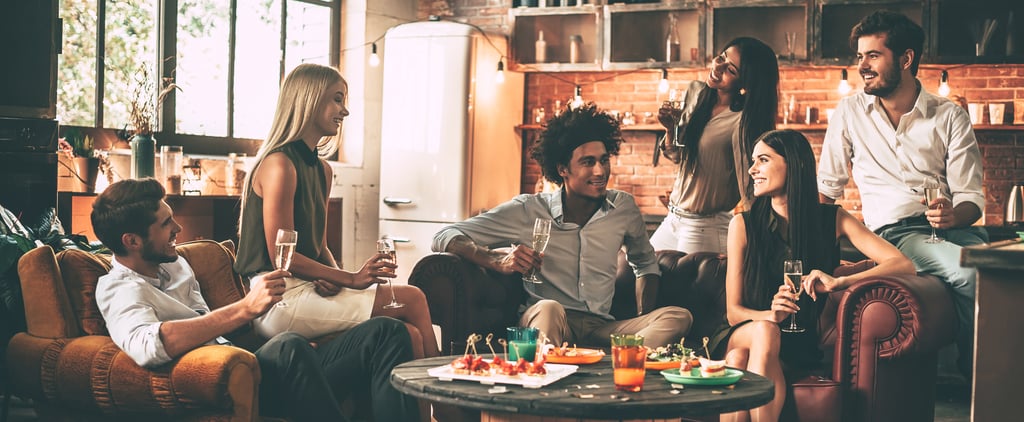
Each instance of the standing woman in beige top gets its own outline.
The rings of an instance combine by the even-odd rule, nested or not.
[[[778,105],[778,64],[774,50],[755,38],[741,37],[730,41],[712,61],[705,81],[694,81],[689,85],[683,110],[661,107],[658,118],[667,129],[661,153],[679,166],[669,201],[669,212],[650,240],[655,250],[677,250],[689,253],[701,251],[726,252],[728,229],[733,209],[739,204],[742,209],[748,209],[752,198],[750,176],[746,173],[753,144],[760,135],[774,128]]]

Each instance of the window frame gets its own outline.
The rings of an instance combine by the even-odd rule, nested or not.
[[[254,155],[263,140],[228,136],[212,136],[175,133],[176,100],[174,95],[170,95],[157,109],[158,130],[153,135],[161,144],[180,145],[191,154],[216,155],[226,155],[233,152]],[[159,28],[157,35],[157,72],[163,78],[173,77],[177,55],[177,13],[179,0],[161,0],[157,16]],[[329,60],[331,66],[336,67],[340,64],[341,0],[281,0],[281,19],[280,46],[283,53],[287,47],[287,15],[289,2],[305,3],[330,9],[330,21]],[[104,128],[103,123],[104,113],[103,106],[105,79],[103,68],[106,47],[105,28],[107,17],[106,0],[97,0],[97,60],[95,68],[97,72],[94,128],[117,130],[117,128]],[[224,116],[227,120],[227,132],[233,135],[235,124],[234,119],[235,59],[238,0],[230,0],[228,48],[227,107]],[[284,81],[286,53],[281,55],[279,62],[279,81]]]

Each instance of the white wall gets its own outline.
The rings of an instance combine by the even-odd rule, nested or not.
[[[345,163],[333,163],[335,178],[331,196],[343,198],[343,212],[342,257],[345,270],[358,270],[366,259],[375,251],[375,241],[378,237],[378,222],[382,79],[382,67],[371,68],[368,63],[371,48],[367,44],[382,37],[388,28],[406,22],[416,20],[417,0],[346,0],[342,2],[341,70],[349,85],[349,107],[351,114],[345,121],[343,131]],[[378,55],[383,56],[385,45],[378,39]]]

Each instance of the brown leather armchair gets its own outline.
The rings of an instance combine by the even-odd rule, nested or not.
[[[819,329],[830,372],[788,381],[790,387],[782,420],[817,421],[892,421],[933,420],[937,355],[939,348],[953,341],[956,325],[952,301],[943,284],[931,276],[900,276],[869,279],[831,295],[819,320]],[[517,322],[517,308],[526,299],[519,276],[505,276],[487,271],[452,254],[442,253],[424,257],[413,270],[408,283],[419,287],[426,295],[434,323],[441,326],[443,346],[455,353],[462,353],[465,338],[471,333],[500,333]],[[713,332],[724,318],[726,257],[715,253],[686,254],[678,251],[658,251],[657,255],[662,274],[657,290],[657,307],[673,305],[689,309],[695,320],[687,341],[696,343]],[[635,278],[621,253],[611,314],[620,319],[636,315]],[[836,274],[847,274],[869,268],[873,263],[864,261],[838,268]]]
[[[7,357],[12,393],[33,400],[39,420],[83,420],[140,419],[252,421],[258,419],[258,388],[260,372],[255,356],[244,349],[227,346],[206,346],[198,348],[167,364],[152,370],[139,367],[110,340],[94,297],[97,278],[110,269],[109,257],[76,250],[66,250],[55,255],[50,247],[44,245],[25,254],[18,263],[26,310],[27,331],[15,335],[9,345]],[[245,294],[241,279],[232,271],[233,245],[229,242],[197,241],[179,245],[178,250],[192,265],[207,303],[214,309],[236,300]],[[237,345],[256,346],[261,340],[246,327],[228,336]]]

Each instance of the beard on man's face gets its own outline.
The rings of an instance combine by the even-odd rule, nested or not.
[[[876,75],[873,86],[865,82],[864,93],[884,98],[893,93],[902,81],[902,76],[899,70],[894,67],[880,73],[868,72],[867,73]],[[864,73],[862,71],[862,79]]]
[[[155,243],[147,240],[142,251],[142,258],[148,262],[167,263],[171,263],[176,261],[178,257],[176,250],[172,248],[172,254],[163,253],[157,250]]]

